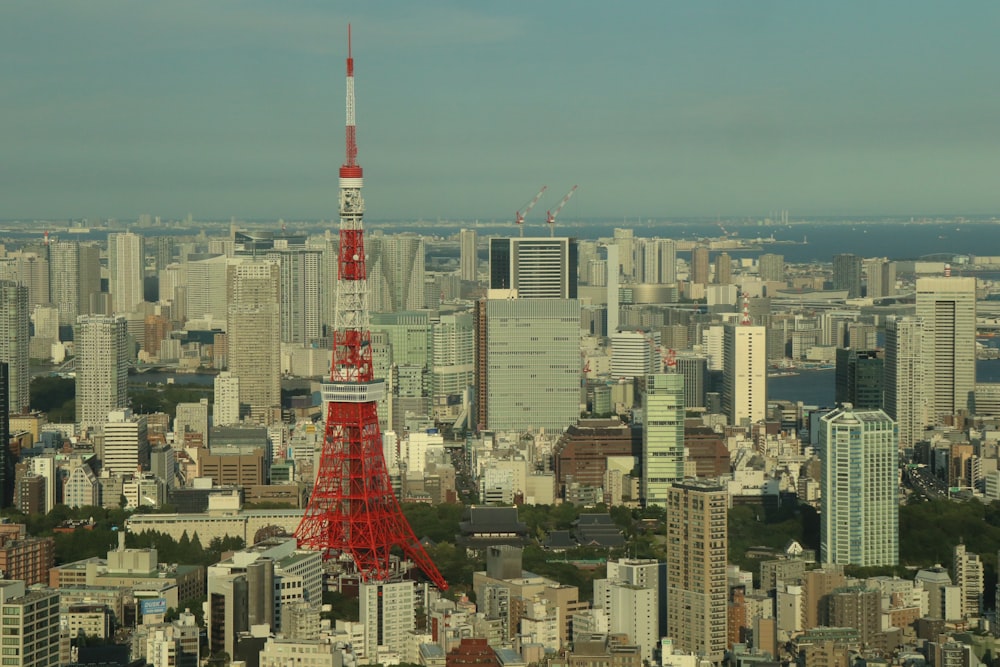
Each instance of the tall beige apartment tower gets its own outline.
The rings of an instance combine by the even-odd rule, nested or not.
[[[143,237],[130,232],[108,234],[108,245],[109,290],[111,294],[113,313],[118,314],[132,313],[143,301],[144,253]]]
[[[766,378],[767,368],[766,327],[749,324],[726,324],[723,333],[723,409],[731,425],[742,426],[756,423],[766,418],[767,400],[767,387]]]
[[[9,401],[6,407],[11,415],[27,410],[29,406],[30,381],[29,368],[29,288],[10,280],[0,280],[0,361],[9,364]]]
[[[127,323],[124,317],[86,316],[77,317],[74,337],[77,357],[76,384],[76,421],[84,428],[101,426],[106,422],[110,411],[127,407],[128,352],[127,345]]]
[[[727,647],[727,544],[728,496],[725,488],[714,482],[687,480],[672,487],[667,492],[667,630],[673,641],[673,646],[680,651],[692,653],[717,663],[721,662]]]
[[[477,277],[478,265],[477,248],[478,240],[477,231],[474,229],[461,229],[459,238],[460,244],[460,252],[459,271],[460,279],[466,281],[475,281]]]
[[[916,316],[924,320],[925,342],[924,352],[927,363],[926,380],[931,389],[932,419],[939,424],[944,417],[966,412],[975,389],[976,373],[975,339],[976,327],[976,277],[940,277],[936,278],[921,278],[916,281]]]
[[[239,379],[239,400],[252,421],[268,425],[280,420],[281,395],[280,390],[280,266],[271,261],[245,261],[227,266],[227,309],[228,371]]]

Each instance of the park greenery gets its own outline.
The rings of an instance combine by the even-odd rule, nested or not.
[[[211,401],[213,396],[213,386],[185,385],[168,384],[162,385],[134,382],[129,386],[129,403],[136,414],[150,414],[161,412],[175,416],[177,403],[196,402],[205,397]],[[30,409],[47,412],[49,421],[56,423],[66,423],[75,421],[75,379],[57,376],[38,376],[32,379],[30,386]]]

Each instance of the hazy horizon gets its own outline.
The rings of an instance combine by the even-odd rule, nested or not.
[[[347,22],[353,23],[360,163],[366,170],[367,219],[508,221],[545,184],[550,187],[527,222],[542,230],[544,216],[575,183],[579,188],[560,219],[764,218],[787,208],[792,218],[990,215],[1000,211],[995,175],[1000,169],[998,65],[992,52],[993,26],[1000,24],[1000,5],[909,2],[817,4],[767,0],[750,4],[724,3],[502,3],[480,6],[455,1],[358,3],[348,13],[319,0],[139,3],[126,0],[52,1],[13,0],[5,4],[0,28],[5,158],[0,165],[0,220],[137,218],[143,212],[171,219],[329,220],[337,216],[337,168],[343,160],[344,80]]]

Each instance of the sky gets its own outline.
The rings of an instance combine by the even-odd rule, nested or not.
[[[1000,213],[1000,62],[995,48],[1000,2],[907,0],[823,2],[808,0],[598,2],[589,0],[334,2],[330,0],[4,0],[0,11],[0,219],[134,218],[145,212],[167,218],[312,220],[334,218],[337,205],[337,169],[344,159],[344,70],[347,24],[352,23],[356,82],[359,161],[364,168],[367,219],[511,220],[544,184],[548,190],[526,223],[538,225],[573,185],[580,186],[560,217],[575,219],[759,218],[786,208],[791,216]]]

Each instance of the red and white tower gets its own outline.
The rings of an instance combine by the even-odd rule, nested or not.
[[[385,394],[384,381],[374,379],[369,315],[363,227],[362,168],[357,163],[353,66],[348,28],[346,116],[346,160],[340,169],[340,215],[338,277],[336,286],[335,329],[333,333],[333,359],[330,381],[322,386],[323,397],[328,406],[322,451],[314,488],[296,535],[301,548],[323,551],[326,556],[349,554],[362,581],[386,582],[394,575],[390,568],[390,551],[397,546],[440,590],[448,585],[417,539],[402,512],[393,491],[384,458],[376,402]]]

